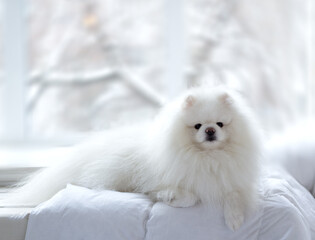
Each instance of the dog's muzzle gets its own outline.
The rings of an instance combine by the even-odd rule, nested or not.
[[[206,136],[206,140],[209,141],[215,141],[216,139],[216,132],[215,128],[211,127],[205,129]]]

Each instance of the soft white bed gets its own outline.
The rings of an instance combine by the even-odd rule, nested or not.
[[[145,195],[130,193],[123,193],[111,191],[97,191],[70,185],[50,200],[41,205],[30,213],[26,235],[26,240],[77,240],[81,239],[92,240],[99,240],[103,239],[118,240],[126,239],[169,240],[179,239],[183,240],[228,239],[269,239],[304,240],[315,239],[315,201],[312,195],[292,177],[284,172],[273,170],[264,176],[262,181],[261,198],[258,211],[247,217],[245,224],[237,231],[233,232],[226,227],[221,210],[201,205],[189,208],[173,208],[161,203],[153,203]]]

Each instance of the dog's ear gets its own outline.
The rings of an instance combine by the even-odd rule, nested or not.
[[[233,102],[233,100],[231,96],[226,92],[224,93],[219,96],[219,100],[224,103],[228,105],[231,105]]]
[[[187,109],[193,106],[195,102],[196,101],[194,96],[190,95],[188,95],[185,99],[184,103],[183,104],[183,109]]]

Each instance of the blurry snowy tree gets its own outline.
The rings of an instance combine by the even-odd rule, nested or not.
[[[237,89],[247,97],[267,129],[276,129],[288,123],[292,124],[300,116],[305,116],[306,110],[307,74],[307,51],[306,44],[307,34],[307,1],[291,0],[223,0],[197,0],[195,1],[187,1],[187,11],[192,25],[187,28],[192,30],[190,39],[191,61],[189,83],[193,85],[197,81],[212,81],[225,84]]]
[[[160,80],[163,73],[163,40],[161,34],[162,17],[162,1],[150,1],[140,0],[134,1],[112,0],[79,1],[49,0],[31,0],[30,23],[31,31],[29,41],[30,45],[31,67],[30,91],[28,108],[29,114],[29,123],[33,134],[55,135],[56,131],[60,133],[95,130],[107,128],[114,124],[151,117],[156,111],[163,100],[159,93],[163,87]]]
[[[163,100],[168,86],[173,83],[164,81],[165,67],[165,1],[161,0],[104,0],[69,1],[61,0],[29,0],[29,56],[30,78],[28,84],[28,126],[31,135],[48,137],[107,128],[118,124],[153,117]],[[306,81],[306,48],[307,4],[309,0],[201,0],[183,1],[185,8],[185,20],[189,55],[186,67],[187,71],[186,80],[189,86],[203,82],[222,83],[240,90],[247,97],[262,119],[267,129],[275,129],[306,111],[305,106],[307,86]]]

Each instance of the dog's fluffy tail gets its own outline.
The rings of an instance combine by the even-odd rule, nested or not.
[[[8,193],[3,194],[0,200],[0,204],[3,206],[13,207],[14,206],[35,206],[51,198],[55,194],[66,186],[66,185],[70,180],[72,175],[71,170],[67,169],[67,173],[65,175],[65,168],[57,167],[53,167],[51,168],[47,168],[40,170],[23,181],[17,185],[11,188]]]
[[[61,158],[56,165],[43,169],[31,176],[12,188],[8,193],[0,197],[0,206],[35,206],[49,199],[62,189],[65,188],[68,183],[79,184],[83,174],[89,166],[96,171],[102,166],[106,166],[105,161],[98,165],[96,160],[109,160],[116,156],[116,157],[127,156],[129,152],[128,148],[125,152],[119,147],[128,143],[131,147],[135,145],[134,141],[125,138],[126,143],[120,143],[124,140],[116,137],[117,133],[106,131],[108,132],[96,134],[80,144],[65,151]],[[90,184],[86,184],[86,187],[94,186],[98,178],[95,177],[96,180],[91,179]],[[100,177],[99,181],[107,182]],[[133,132],[127,136],[134,136]],[[123,133],[126,134],[125,129],[122,129]],[[120,137],[123,134],[119,134]]]
[[[12,186],[7,193],[1,195],[0,202],[0,206],[10,207],[19,206],[24,207],[31,206],[35,206],[49,199],[62,189],[65,188],[68,183],[72,182],[76,175],[79,164],[74,163],[78,156],[79,156],[75,148],[67,150],[62,150],[62,154],[59,158],[59,161],[55,162],[55,164],[49,167],[41,169],[24,179],[16,185]]]

